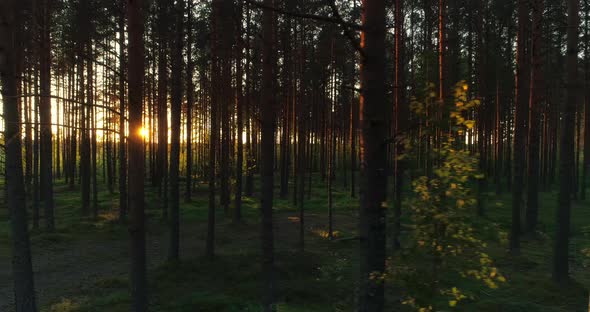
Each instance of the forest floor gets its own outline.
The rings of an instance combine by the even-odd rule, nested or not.
[[[233,224],[222,211],[218,211],[216,234],[216,257],[212,260],[204,259],[207,213],[207,194],[205,184],[198,186],[191,203],[181,203],[181,262],[172,264],[166,262],[169,238],[166,223],[161,217],[161,207],[155,190],[146,187],[148,212],[147,241],[151,306],[151,311],[171,312],[190,311],[259,311],[260,285],[260,232],[258,202],[256,198],[244,198],[244,223]],[[101,213],[98,219],[80,218],[80,193],[58,184],[56,188],[56,211],[57,229],[55,234],[32,230],[32,250],[38,302],[44,312],[71,312],[128,311],[130,302],[128,293],[129,243],[126,227],[117,222],[118,197],[103,190],[99,193]],[[297,210],[290,199],[275,199],[275,240],[279,287],[279,311],[352,311],[358,263],[358,242],[354,239],[356,235],[358,202],[343,187],[334,191],[335,240],[327,239],[327,195],[319,179],[314,181],[311,197],[305,201],[306,252],[302,254],[297,251],[299,226]],[[572,208],[571,285],[567,287],[556,286],[550,280],[556,199],[556,192],[541,193],[540,230],[535,238],[523,238],[522,255],[516,258],[507,255],[505,242],[489,243],[489,253],[508,282],[495,289],[490,289],[476,282],[468,282],[461,285],[475,295],[475,299],[463,302],[454,309],[460,311],[501,311],[588,312],[588,291],[590,284],[590,258],[583,255],[582,250],[590,247],[590,205],[586,202],[577,201]],[[0,210],[0,311],[12,311],[12,285],[9,231],[6,210]],[[496,195],[489,193],[486,201],[488,222],[507,232],[510,224],[509,194]]]

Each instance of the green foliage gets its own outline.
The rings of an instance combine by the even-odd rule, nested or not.
[[[452,122],[452,132],[441,136],[440,147],[433,149],[433,159],[438,159],[438,165],[433,171],[433,176],[422,176],[415,179],[412,183],[413,196],[406,201],[406,205],[409,209],[412,229],[411,243],[408,252],[425,262],[408,268],[395,265],[389,266],[393,278],[399,278],[406,282],[407,296],[403,303],[422,311],[440,310],[439,304],[433,297],[447,298],[444,304],[448,307],[456,307],[461,301],[473,297],[469,293],[465,293],[453,284],[441,279],[441,272],[449,273],[456,278],[473,278],[482,282],[488,287],[494,289],[507,280],[493,264],[491,258],[485,251],[487,244],[477,235],[474,226],[474,212],[477,205],[477,198],[470,182],[484,177],[478,171],[478,157],[467,150],[460,148],[456,141],[468,130],[474,127],[475,122],[466,117],[480,103],[476,100],[467,100],[467,85],[463,81],[457,85],[455,93],[455,106],[449,111]],[[412,106],[418,115],[431,108],[433,99],[432,91],[423,104],[414,99]]]

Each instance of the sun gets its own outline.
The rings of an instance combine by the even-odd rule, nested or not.
[[[145,138],[149,136],[149,130],[147,128],[143,127],[141,127],[139,132],[141,136]]]

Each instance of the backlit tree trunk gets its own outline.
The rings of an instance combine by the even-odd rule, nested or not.
[[[52,153],[51,105],[51,78],[50,29],[51,21],[50,2],[43,0],[39,8],[39,21],[41,34],[39,47],[40,55],[40,90],[41,96],[39,110],[41,126],[40,137],[40,169],[42,198],[44,203],[45,221],[46,227],[48,231],[53,231],[55,227],[54,213],[53,184]]]
[[[129,231],[131,238],[131,279],[132,307],[135,312],[148,312],[147,282],[146,275],[146,258],[144,188],[144,157],[143,138],[141,134],[142,124],[142,111],[144,64],[144,46],[143,35],[144,29],[143,0],[127,0],[128,33],[128,83],[129,95],[128,99],[129,113],[129,194]]]
[[[385,0],[363,0],[363,31],[361,35],[361,45],[363,53],[361,61],[361,126],[362,131],[360,143],[361,152],[360,156],[361,170],[359,183],[360,187],[360,282],[358,310],[362,312],[379,312],[384,310],[384,286],[370,277],[384,274],[386,251],[386,227],[385,223],[386,209],[387,172],[386,167],[386,137],[388,132],[387,109],[385,94]]]
[[[168,260],[175,261],[179,259],[179,221],[179,185],[180,143],[180,139],[182,100],[182,59],[183,39],[184,0],[177,0],[175,11],[176,22],[175,29],[175,35],[172,59],[172,92],[171,115],[171,143],[170,166],[170,216],[169,220],[170,228],[170,246]]]
[[[275,106],[274,83],[276,62],[274,53],[275,45],[275,36],[273,28],[276,24],[276,14],[270,10],[264,10],[262,20],[262,38],[263,42],[262,53],[262,92],[260,108],[261,143],[261,178],[262,182],[261,193],[262,231],[262,268],[264,285],[263,290],[263,308],[265,312],[276,311],[275,298],[276,286],[275,275],[274,252],[273,208],[274,171]],[[272,7],[274,0],[264,0],[265,5]]]
[[[17,29],[17,20],[22,17],[17,2],[12,0],[5,0],[0,2],[0,76],[2,87],[2,93],[4,124],[5,154],[5,186],[6,203],[10,213],[12,248],[12,265],[14,285],[15,305],[15,312],[37,312],[36,302],[27,219],[27,213],[25,203],[25,194],[22,163],[22,153],[20,123],[17,101],[17,86],[16,59],[18,43],[21,42],[21,38],[17,37]]]

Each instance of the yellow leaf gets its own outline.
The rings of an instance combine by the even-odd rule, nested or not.
[[[449,306],[451,307],[455,307],[457,305],[457,301],[456,300],[453,300],[449,301]]]

